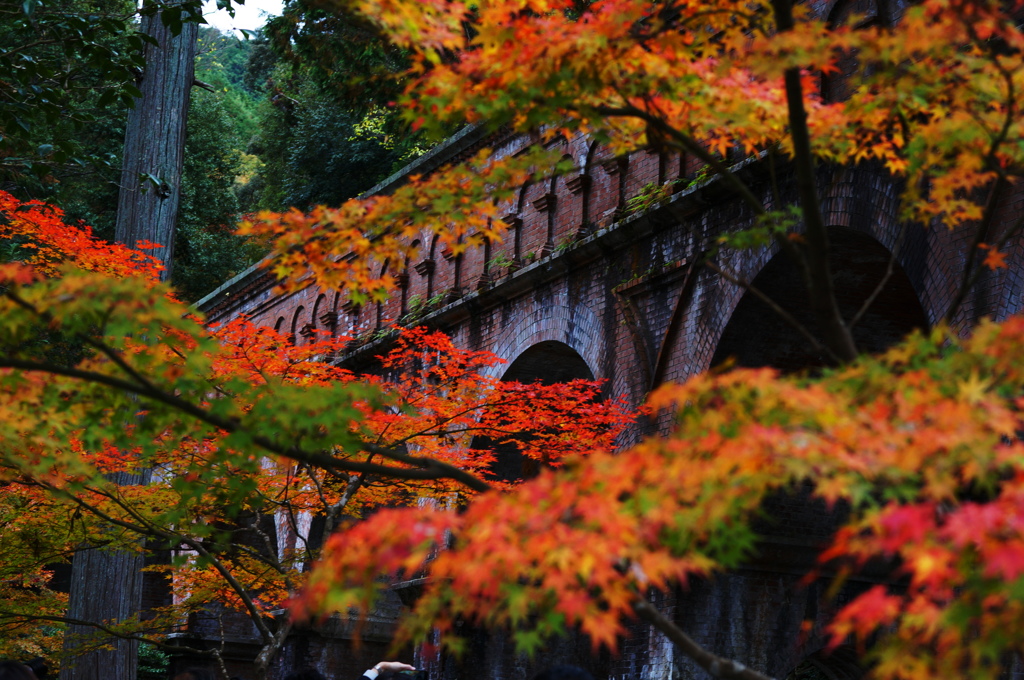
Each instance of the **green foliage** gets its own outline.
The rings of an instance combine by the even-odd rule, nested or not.
[[[111,159],[89,147],[89,129],[101,125],[111,107],[122,109],[133,106],[140,93],[136,80],[144,67],[143,50],[148,38],[136,31],[135,4],[124,0],[4,0],[0,5],[0,102],[0,179],[31,186],[54,181],[53,169],[107,165]],[[170,23],[179,23],[192,10],[198,11],[198,1],[162,15]],[[162,2],[147,2],[143,11],[148,13],[162,10]]]
[[[273,73],[268,90],[268,99],[262,104],[260,132],[250,148],[265,164],[248,190],[252,195],[251,201],[260,208],[279,209],[294,206],[305,208],[318,204],[337,205],[367,189],[386,177],[408,158],[408,146],[387,133],[389,114],[384,110],[375,110],[363,115],[351,109],[342,108],[328,93],[314,83],[306,82],[291,90],[296,81],[288,75],[288,68],[278,67]]]
[[[282,16],[272,19],[261,36],[254,40],[243,82],[248,91],[264,93],[258,114],[259,132],[247,149],[264,163],[242,195],[242,201],[264,209],[302,208],[320,204],[337,205],[389,176],[427,148],[420,136],[412,132],[390,106],[403,87],[397,76],[407,65],[403,51],[382,41],[378,29],[365,19],[335,8],[328,11],[304,0],[287,2]]]
[[[499,253],[487,262],[487,266],[494,268],[502,268],[512,266],[515,262],[504,253]]]
[[[627,214],[644,212],[661,204],[668,200],[671,196],[675,187],[682,181],[677,179],[668,181],[663,184],[649,183],[642,187],[638,194],[627,201],[625,207]]]
[[[196,78],[209,85],[215,90],[243,148],[256,133],[258,126],[258,99],[256,91],[246,86],[246,75],[249,61],[254,51],[253,44],[223,33],[213,27],[200,27],[196,63]]]
[[[238,148],[238,131],[220,93],[196,92],[190,105],[184,163],[181,202],[175,242],[173,283],[184,299],[194,301],[255,262],[262,254],[262,250],[250,241],[233,233],[233,226],[239,220],[240,208],[235,192],[235,179],[241,172],[241,153]]]
[[[767,211],[758,217],[750,228],[728,233],[718,238],[718,243],[722,246],[741,250],[762,247],[768,245],[776,238],[799,238],[795,231],[802,222],[802,214],[800,208],[795,205],[789,205],[781,210]]]
[[[139,645],[138,656],[138,669],[137,676],[138,680],[164,680],[168,675],[170,667],[170,657],[167,653],[152,645],[144,643]]]
[[[314,0],[287,0],[281,16],[270,19],[265,30],[274,51],[285,62],[318,84],[324,93],[343,108],[358,116],[397,99],[403,88],[402,78],[409,65],[406,51],[395,46],[383,37],[378,26],[363,15],[352,12],[342,5],[334,5],[328,8]],[[404,129],[396,117],[389,121],[391,134]]]

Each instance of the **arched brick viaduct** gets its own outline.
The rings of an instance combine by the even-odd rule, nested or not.
[[[264,324],[292,331],[301,343],[304,329],[329,328],[338,333],[364,334],[416,310],[418,300],[436,299],[438,306],[418,319],[447,331],[463,346],[493,351],[511,365],[519,358],[518,378],[580,377],[582,364],[597,378],[607,380],[609,394],[639,404],[654,382],[685,379],[731,353],[749,362],[796,367],[813,363],[772,314],[751,307],[743,289],[697,264],[703,248],[721,233],[747,225],[751,214],[719,182],[689,183],[699,168],[689,158],[640,151],[623,160],[607,160],[604,151],[583,138],[559,141],[567,155],[582,161],[580,174],[523,187],[518,201],[509,210],[510,231],[503,243],[453,259],[427,245],[418,261],[404,263],[398,280],[404,285],[384,306],[354,310],[339,296],[310,289],[285,297],[274,297],[269,276],[255,270],[231,282],[199,304],[213,323],[244,312]],[[886,175],[870,168],[822,168],[820,184],[836,247],[837,282],[855,309],[881,277],[898,242],[892,282],[882,291],[859,332],[866,345],[880,348],[914,327],[940,320],[961,280],[968,234],[910,227],[902,237],[896,188]],[[663,602],[696,638],[717,652],[782,677],[822,644],[814,636],[802,647],[796,646],[800,621],[822,619],[826,606],[815,586],[800,587],[797,574],[826,535],[820,521],[821,509],[792,504],[776,507],[780,518],[756,563],[747,570],[677,593]],[[552,652],[553,657],[577,661],[612,679],[701,677],[689,662],[672,658],[672,648],[659,636],[639,627],[617,658],[594,661],[586,647],[567,645]],[[1024,243],[1016,243],[1009,254],[1010,269],[986,277],[970,296],[956,320],[968,325],[984,314],[1001,319],[1021,309]],[[800,296],[791,271],[772,248],[722,254],[717,261],[743,278],[791,300]],[[468,663],[494,680],[527,678],[534,665],[515,656],[502,638],[482,636]],[[423,172],[495,142],[469,130],[406,171]],[[625,206],[645,185],[682,177],[681,188],[666,202],[643,212],[629,212]],[[750,162],[740,171],[766,199],[770,184],[760,163]],[[1001,198],[1004,221],[1019,213],[1024,197],[1016,187]],[[353,363],[380,350],[381,341],[371,341],[345,359]],[[510,135],[497,143],[510,154],[529,141]],[[310,646],[313,660],[330,656],[327,647]],[[464,666],[444,672],[448,678],[465,673]],[[386,190],[403,180],[398,175],[380,188]]]
[[[677,154],[635,153],[627,159],[606,160],[602,149],[582,138],[558,141],[567,155],[583,161],[581,173],[524,187],[505,219],[511,225],[503,242],[453,258],[432,246],[424,246],[417,261],[403,263],[397,277],[402,286],[386,304],[353,309],[340,295],[310,288],[284,298],[272,295],[273,280],[260,270],[249,270],[198,303],[212,323],[243,313],[262,324],[294,333],[297,343],[313,327],[366,338],[390,321],[414,319],[441,327],[465,346],[492,351],[510,363],[532,346],[545,341],[563,342],[581,355],[595,376],[609,381],[609,391],[639,403],[654,380],[680,380],[708,368],[745,291],[698,264],[703,250],[720,235],[747,225],[752,215],[719,181],[693,182],[698,163]],[[885,270],[889,255],[896,248],[893,282],[875,302],[879,317],[897,318],[913,313],[930,325],[943,316],[961,280],[969,234],[900,226],[896,188],[885,174],[869,168],[822,168],[820,185],[837,255],[837,285],[842,295],[851,279],[863,279],[857,292],[870,291]],[[1009,253],[1009,268],[985,278],[965,303],[956,320],[967,325],[983,315],[1004,318],[1020,308],[1024,243],[1016,243]],[[400,183],[408,173],[428,171],[495,142],[470,129],[379,187],[383,192]],[[776,277],[789,275],[773,247],[720,254],[715,261],[748,282],[768,272],[775,261]],[[644,211],[629,212],[628,201],[646,185],[681,178],[678,190],[664,203]],[[772,201],[764,164],[748,161],[740,171],[770,205]],[[1015,186],[1002,197],[1001,210],[1006,221],[1020,212],[1024,196]],[[512,154],[531,140],[510,136],[500,141],[500,150]],[[373,340],[353,357],[373,351]],[[430,300],[429,314],[414,314]]]
[[[619,160],[585,137],[551,141],[580,168],[578,173],[524,186],[507,209],[508,234],[503,242],[453,258],[424,233],[418,260],[387,265],[402,286],[386,304],[358,309],[340,296],[310,288],[286,297],[274,297],[270,277],[257,269],[241,275],[198,303],[212,323],[245,313],[262,324],[293,332],[298,343],[311,328],[371,338],[342,360],[356,364],[382,347],[371,335],[386,321],[414,318],[447,331],[463,346],[494,352],[516,368],[516,376],[556,379],[588,372],[607,381],[607,393],[638,405],[654,383],[683,380],[732,354],[741,362],[795,368],[816,362],[774,317],[744,296],[744,290],[700,264],[704,250],[721,234],[749,225],[751,214],[720,181],[697,181],[699,162],[678,154],[641,151]],[[827,167],[819,170],[819,187],[833,234],[837,285],[851,316],[883,276],[895,251],[893,274],[857,331],[864,346],[879,349],[914,327],[932,324],[943,317],[961,281],[971,234],[908,227],[899,220],[898,189],[885,173],[870,167]],[[711,650],[783,678],[800,663],[834,666],[823,677],[847,677],[849,663],[817,656],[822,641],[813,634],[798,646],[800,622],[824,620],[827,606],[816,586],[799,587],[799,574],[824,536],[820,508],[781,502],[759,558],[747,569],[666,597],[661,605]],[[690,662],[673,658],[671,647],[659,635],[638,627],[617,658],[592,659],[589,648],[567,643],[549,651],[548,659],[577,662],[610,679],[704,677]],[[1024,241],[1018,239],[1008,251],[1008,268],[982,278],[953,321],[966,328],[984,315],[1000,319],[1020,311],[1024,282]],[[783,305],[799,311],[799,286],[794,285],[792,270],[771,246],[756,250],[721,253],[715,261],[741,278],[778,294]],[[387,193],[412,173],[426,173],[487,146],[511,155],[536,140],[512,134],[485,137],[478,129],[467,129],[373,190]],[[501,637],[481,636],[461,669],[446,662],[438,677],[457,677],[468,673],[493,680],[522,680],[543,661],[530,662],[514,655]],[[645,186],[678,179],[676,193],[657,206],[631,212],[629,200]],[[751,159],[738,170],[768,205],[774,204],[766,163]],[[1010,187],[999,199],[1000,223],[1006,224],[1022,215],[1024,188]],[[337,663],[327,645],[307,645],[306,660],[328,666]],[[819,11],[833,13],[874,8],[867,0],[841,6],[820,2]],[[783,167],[778,185],[792,192]]]

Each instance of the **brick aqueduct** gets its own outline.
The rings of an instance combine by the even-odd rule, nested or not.
[[[244,313],[260,323],[290,332],[299,343],[315,328],[371,339],[342,360],[356,365],[382,348],[372,334],[389,320],[415,318],[450,334],[460,346],[491,351],[506,360],[502,377],[523,381],[594,377],[607,381],[607,393],[638,405],[653,384],[683,380],[732,356],[741,364],[795,369],[820,363],[782,321],[741,289],[700,264],[703,244],[750,222],[750,212],[717,181],[695,181],[701,164],[681,155],[641,151],[617,160],[599,145],[581,137],[552,141],[581,168],[578,173],[524,186],[506,219],[511,229],[503,242],[453,258],[424,235],[418,261],[406,262],[396,274],[402,288],[385,304],[355,309],[341,297],[311,288],[286,297],[274,296],[271,276],[257,269],[238,276],[198,303],[212,323]],[[821,509],[790,501],[779,503],[758,558],[745,570],[666,596],[661,603],[694,637],[714,651],[781,678],[856,678],[860,671],[843,648],[826,657],[818,636],[803,640],[798,633],[803,619],[822,620],[829,606],[818,586],[802,586],[797,582],[826,534]],[[837,287],[850,316],[882,278],[895,248],[895,272],[855,332],[860,346],[879,350],[915,328],[926,327],[943,316],[961,281],[969,234],[911,227],[901,237],[896,188],[885,174],[871,168],[822,167],[819,184],[832,234]],[[593,658],[588,645],[570,639],[535,660],[520,658],[500,635],[478,634],[466,658],[429,663],[433,680],[476,677],[498,680],[521,680],[548,663],[571,662],[589,668],[599,680],[699,678],[706,675],[686,659],[674,658],[671,646],[657,634],[638,626],[618,655]],[[386,615],[364,631],[364,645],[356,649],[348,642],[347,627],[296,634],[281,655],[280,670],[313,664],[337,678],[355,677],[382,654],[389,627]],[[1020,310],[1024,285],[1024,241],[1009,247],[1009,268],[981,279],[955,319],[968,326],[983,315],[1001,319]],[[721,264],[754,283],[798,315],[805,305],[794,269],[772,248],[718,256]],[[485,137],[479,129],[467,129],[373,190],[387,193],[412,173],[422,174],[470,155],[484,145],[512,154],[534,140],[511,134]],[[680,178],[673,195],[658,205],[631,212],[629,201],[646,185]],[[764,164],[749,160],[737,166],[757,192],[767,198],[770,184]],[[1011,187],[1000,200],[1001,224],[1021,214],[1023,190]],[[243,629],[231,643],[240,663],[247,653]],[[193,633],[214,634],[199,621]],[[849,8],[823,7],[835,15]],[[874,9],[862,0],[856,10]]]

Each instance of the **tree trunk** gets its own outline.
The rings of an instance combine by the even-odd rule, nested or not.
[[[180,35],[174,36],[156,14],[142,19],[142,30],[156,39],[157,45],[147,45],[145,55],[146,67],[140,87],[142,95],[128,116],[115,236],[117,242],[134,247],[141,240],[162,245],[150,252],[164,263],[163,281],[170,278],[174,234],[178,211],[187,115],[194,70],[198,23],[184,22]],[[76,554],[72,567],[72,584],[69,599],[68,618],[90,622],[118,622],[139,614],[142,608],[142,554],[87,549]],[[112,650],[88,651],[65,662],[62,667],[59,680],[135,680],[137,674],[138,642],[108,638]],[[94,630],[88,626],[71,626],[64,649],[72,653],[79,641],[75,636]],[[143,476],[120,475],[112,481],[121,484],[147,483]]]
[[[122,621],[140,613],[143,584],[143,554],[87,548],[76,553],[73,561],[68,616],[72,620],[111,624]],[[69,658],[62,663],[59,680],[135,680],[138,666],[138,642],[110,637],[89,625],[71,625],[65,635],[64,650]],[[148,475],[130,475],[126,473],[112,474],[112,481],[122,485],[146,483]],[[111,649],[94,650],[98,644],[110,645]],[[83,653],[76,655],[76,649],[83,646]]]
[[[159,14],[143,19],[142,29],[159,43],[146,48],[146,70],[140,86],[142,96],[130,112],[127,126],[115,234],[115,241],[134,247],[139,240],[162,245],[150,252],[164,264],[163,281],[170,279],[175,227],[178,213],[187,115],[191,87],[194,80],[194,64],[199,25],[193,22],[183,23],[180,35],[174,36],[161,22]]]

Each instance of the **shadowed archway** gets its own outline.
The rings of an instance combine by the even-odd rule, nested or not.
[[[865,668],[860,664],[855,649],[848,645],[842,645],[831,651],[820,650],[808,656],[787,675],[785,680],[861,680],[865,674]]]
[[[578,379],[593,380],[594,374],[580,354],[564,343],[556,341],[543,341],[532,346],[526,350],[509,365],[501,379],[505,382],[519,382],[525,384],[538,382],[545,385],[567,382]],[[485,437],[476,437],[470,445],[474,448],[492,448],[496,451],[497,457],[492,469],[498,479],[506,482],[531,478],[539,472],[541,463],[522,454],[510,443],[494,445]]]
[[[803,337],[766,304],[747,292],[739,302],[719,340],[711,365],[716,367],[732,357],[738,366],[748,367],[772,366],[786,373],[828,365],[827,358],[815,351]],[[870,236],[846,228],[833,228],[830,232],[832,251],[830,257],[838,303],[845,319],[852,319],[883,278],[890,261],[890,252]],[[853,334],[859,350],[870,353],[884,351],[914,330],[928,328],[925,312],[909,279],[898,263],[893,263],[892,275],[854,329]],[[784,254],[778,254],[767,264],[753,281],[753,285],[765,293],[813,333],[817,331],[797,264]]]

